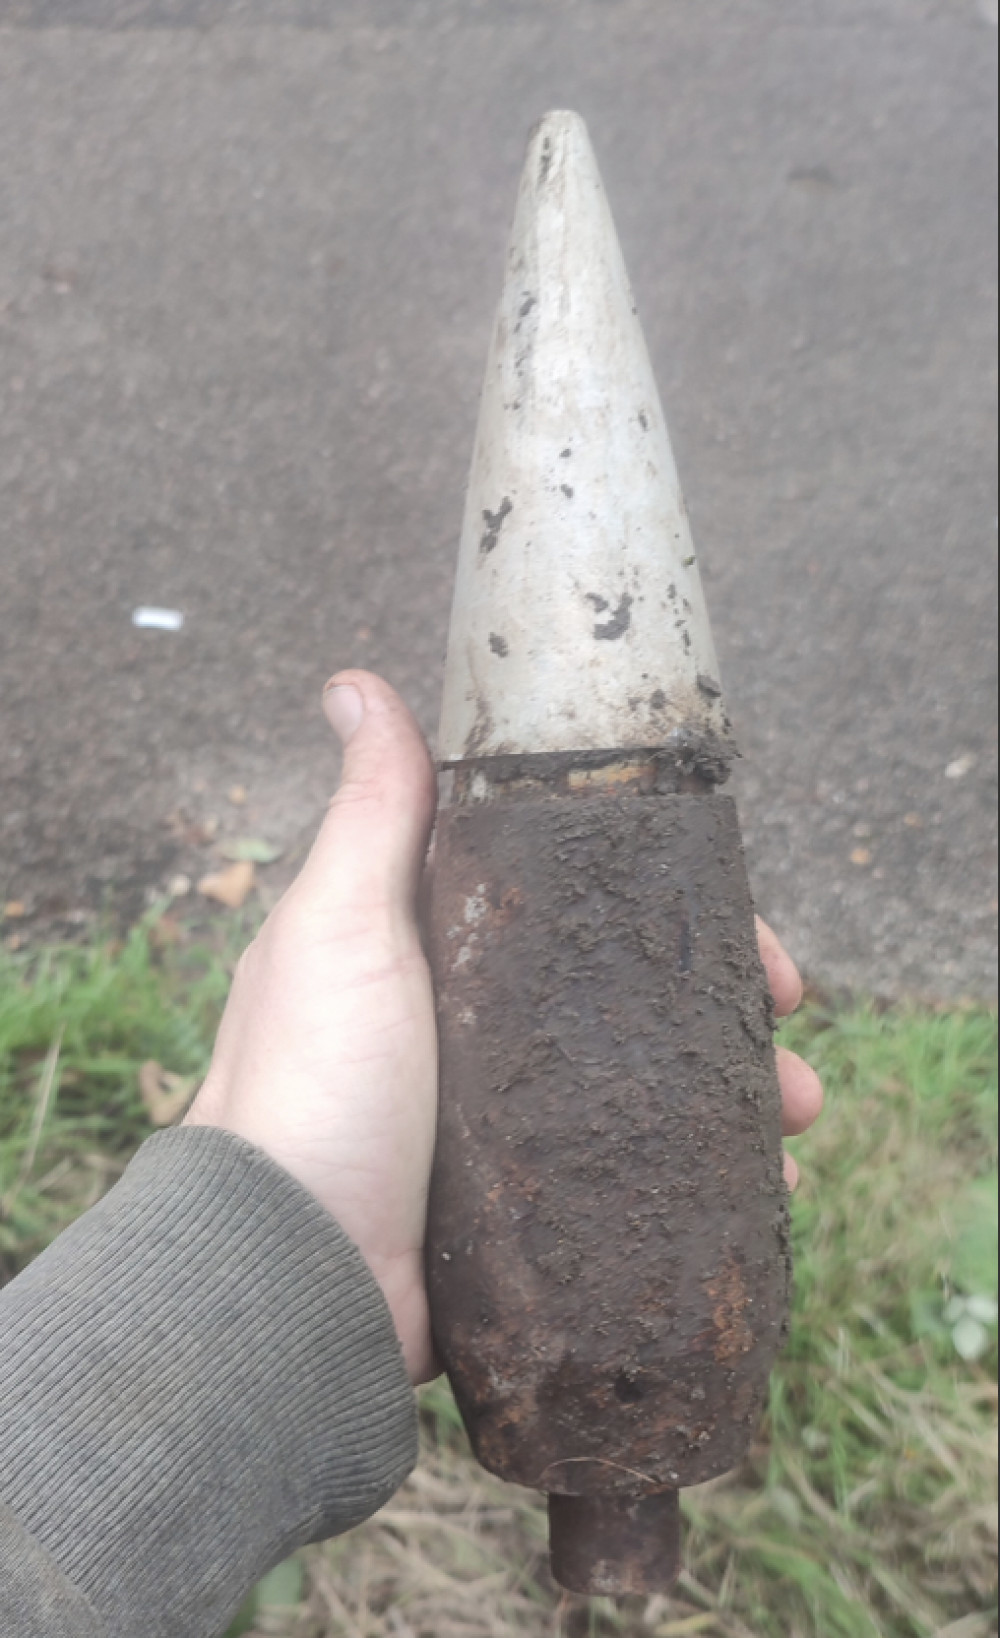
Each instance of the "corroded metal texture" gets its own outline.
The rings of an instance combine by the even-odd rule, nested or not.
[[[706,793],[727,779],[733,743],[722,745],[706,733],[677,732],[663,746],[629,751],[621,749],[563,753],[522,753],[468,760],[447,771],[453,780],[452,801],[457,804],[490,800],[503,796],[631,794]]]
[[[759,957],[734,805],[723,795],[580,793],[571,798],[515,791],[501,799],[446,807],[439,822],[431,920],[442,1056],[442,1101],[429,1224],[428,1274],[437,1343],[480,1462],[507,1478],[560,1495],[635,1499],[718,1475],[740,1459],[749,1444],[786,1322],[789,1241],[769,997]]]
[[[620,1496],[572,1496],[552,1493],[549,1498],[549,1528],[552,1571],[556,1580],[567,1589],[585,1594],[614,1596],[627,1592],[656,1592],[672,1582],[680,1568],[680,1527],[678,1491],[672,1489],[652,1495]]]

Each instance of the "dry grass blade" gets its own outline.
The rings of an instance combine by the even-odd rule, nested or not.
[[[706,1612],[656,1626],[652,1630],[655,1638],[684,1638],[684,1635],[706,1633],[719,1630],[716,1615]]]
[[[990,1634],[996,1632],[996,1626],[987,1615],[973,1614],[962,1618],[937,1631],[934,1638],[990,1638]]]
[[[0,1218],[10,1218],[19,1193],[32,1175],[41,1139],[56,1091],[60,1056],[66,1024],[61,1024],[49,1047],[41,1071],[30,1132],[20,1167],[13,1183],[0,1202]]]

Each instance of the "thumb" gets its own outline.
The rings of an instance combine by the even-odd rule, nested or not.
[[[324,691],[324,712],[344,745],[343,777],[298,881],[302,891],[323,914],[347,908],[364,911],[377,908],[412,909],[423,866],[436,804],[436,779],[428,748],[415,718],[389,684],[369,671],[349,670],[335,674]]]

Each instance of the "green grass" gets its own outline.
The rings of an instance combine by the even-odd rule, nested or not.
[[[0,949],[0,1276],[10,1277],[74,1215],[99,1195],[151,1129],[139,1096],[139,1064],[153,1058],[175,1073],[200,1075],[206,1068],[218,1018],[227,993],[234,950],[239,948],[239,928],[209,944],[183,939],[170,919],[150,916],[124,940],[48,948],[25,956]]]
[[[389,1509],[351,1536],[300,1555],[300,1569],[265,1584],[240,1621],[241,1630],[293,1635],[556,1635],[717,1635],[722,1638],[933,1638],[956,1622],[955,1638],[981,1638],[995,1630],[996,1324],[996,1019],[985,1009],[915,1010],[810,1005],[781,1034],[821,1070],[827,1089],[827,1110],[814,1130],[793,1144],[804,1176],[794,1204],[795,1308],[790,1344],[774,1374],[769,1417],[741,1470],[686,1494],[685,1573],[669,1599],[560,1600],[544,1569],[544,1521],[535,1498],[482,1475],[470,1460],[447,1387],[438,1383],[424,1393],[424,1463]],[[240,933],[212,943],[165,936],[169,924],[153,919],[121,943],[0,956],[0,1262],[8,1277],[112,1181],[149,1127],[138,1093],[138,1066],[151,1057],[178,1075],[203,1071]]]
[[[688,1565],[710,1584],[728,1575],[733,1603],[755,1633],[853,1638],[934,1634],[949,1620],[993,1607],[995,1534],[996,1228],[997,1117],[995,1016],[983,1010],[877,1012],[863,1006],[834,1014],[814,1006],[783,1029],[783,1040],[812,1060],[827,1086],[827,1111],[814,1130],[794,1145],[804,1172],[794,1209],[795,1305],[791,1339],[772,1380],[769,1424],[739,1483],[689,1494]],[[956,1346],[956,1321],[968,1305],[994,1322],[981,1328],[979,1359],[963,1359]]]

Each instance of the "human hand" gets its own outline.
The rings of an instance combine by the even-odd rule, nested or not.
[[[315,1196],[357,1245],[387,1297],[411,1379],[422,1382],[436,1371],[424,1280],[423,1241],[437,1107],[437,1049],[432,986],[417,923],[417,898],[435,807],[435,775],[426,744],[412,715],[388,684],[368,672],[337,673],[323,694],[326,713],[345,745],[342,780],[304,868],[239,961],[208,1075],[185,1120],[228,1129],[262,1148]],[[801,1058],[779,1047],[778,1064],[786,1136],[802,1132],[818,1114],[822,1098],[817,1076]],[[793,1011],[802,996],[798,972],[771,930],[758,921],[760,948],[779,1017]],[[798,1168],[786,1155],[786,1177],[793,1188]]]
[[[436,806],[436,779],[429,753],[415,718],[387,683],[366,671],[346,671],[333,678],[324,693],[324,710],[345,747],[342,776],[308,860],[238,963],[207,1077],[185,1120],[213,1125],[233,1131],[263,1149],[324,1205],[361,1251],[387,1298],[411,1378],[415,1383],[436,1374],[423,1272],[423,1237],[437,1110],[437,1041],[431,980],[417,925],[416,900]]]

